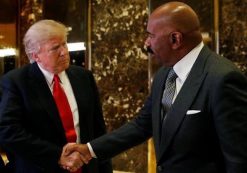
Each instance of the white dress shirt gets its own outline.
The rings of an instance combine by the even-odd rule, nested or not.
[[[178,76],[176,80],[176,88],[175,93],[173,99],[173,103],[176,98],[179,92],[188,76],[191,70],[191,69],[195,62],[204,45],[202,41],[200,44],[199,44],[194,48],[186,55],[179,61],[173,66],[173,68],[177,75]]]
[[[80,143],[80,133],[79,118],[79,114],[77,105],[76,101],[71,85],[68,77],[64,70],[63,72],[59,73],[58,75],[60,79],[60,84],[64,91],[67,97],[71,110],[73,117],[74,127],[76,132],[77,138],[76,143]],[[54,74],[49,72],[44,69],[38,64],[39,67],[45,77],[46,80],[52,94],[53,94],[53,84],[54,84],[53,80]]]

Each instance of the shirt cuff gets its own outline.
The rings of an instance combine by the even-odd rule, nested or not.
[[[96,154],[94,152],[92,147],[90,143],[88,141],[87,145],[89,149],[90,153],[93,158],[97,158]]]

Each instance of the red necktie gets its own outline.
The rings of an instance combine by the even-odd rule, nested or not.
[[[67,142],[76,142],[76,137],[77,139],[76,133],[74,128],[73,117],[70,107],[69,103],[65,94],[65,93],[61,87],[60,82],[58,75],[54,75],[53,96],[54,97],[60,116],[65,131]]]
[[[77,135],[76,134],[73,121],[73,117],[69,103],[65,93],[61,87],[60,82],[59,76],[58,75],[54,75],[53,96],[58,109],[60,116],[65,132],[67,142],[76,142]],[[81,173],[81,169],[75,172],[76,173]]]

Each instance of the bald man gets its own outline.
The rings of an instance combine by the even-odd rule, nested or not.
[[[79,145],[71,144],[64,148],[65,152],[79,151],[84,157],[86,164],[92,157],[103,158],[107,158],[112,157],[129,148],[139,144],[153,136],[157,163],[157,173],[247,173],[247,79],[230,61],[212,52],[208,47],[203,44],[201,34],[199,30],[200,26],[197,14],[186,4],[179,2],[169,2],[156,9],[150,16],[147,27],[148,37],[145,42],[152,57],[163,65],[154,77],[151,92],[138,116],[133,120],[113,132],[99,138],[91,141],[85,145]],[[174,76],[172,81],[167,80],[170,76]]]

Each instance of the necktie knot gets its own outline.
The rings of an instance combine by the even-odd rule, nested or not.
[[[60,79],[58,75],[56,73],[53,78],[53,80],[55,83],[59,83],[60,81]]]
[[[169,82],[174,82],[176,80],[177,76],[177,75],[173,69],[174,68],[171,68],[168,75],[167,80]]]
[[[165,85],[165,89],[163,94],[162,103],[164,110],[167,113],[168,112],[172,104],[173,99],[175,92],[176,85],[175,81],[177,77],[177,75],[173,69],[174,68],[171,68],[168,74]]]

